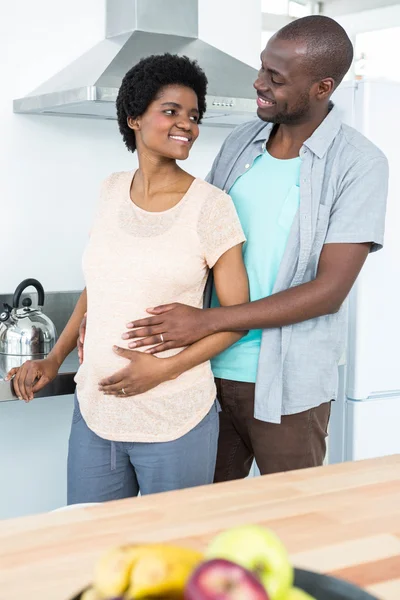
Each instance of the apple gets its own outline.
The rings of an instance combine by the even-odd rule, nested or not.
[[[185,600],[269,600],[267,593],[263,586],[260,582],[251,572],[239,565],[223,559],[215,559],[202,563],[192,575],[186,585],[184,595]]]
[[[256,525],[248,525],[230,529],[217,535],[209,546],[206,555],[207,559],[221,558],[239,564],[255,574],[265,588],[271,600],[284,600],[293,583],[294,574],[286,548],[276,534],[269,530]]]

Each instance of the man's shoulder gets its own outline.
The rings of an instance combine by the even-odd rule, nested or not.
[[[263,131],[267,132],[271,125],[262,121],[258,117],[241,124],[234,128],[227,138],[224,146],[237,145],[243,148],[243,145],[249,144],[259,136],[262,136]]]
[[[360,163],[369,162],[373,160],[377,160],[387,162],[387,159],[384,153],[371,141],[356,129],[344,123],[342,123],[340,132],[341,158],[345,163],[353,162]]]

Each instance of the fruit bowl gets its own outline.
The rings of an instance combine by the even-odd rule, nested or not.
[[[332,577],[295,568],[291,563],[287,548],[273,531],[256,525],[243,525],[220,532],[211,541],[204,552],[189,548],[160,543],[156,544],[129,544],[112,548],[101,556],[94,569],[92,586],[72,600],[129,600],[151,598],[155,600],[169,599],[202,600],[320,600],[378,600],[372,596],[351,584]]]
[[[377,600],[374,596],[347,582],[328,576],[304,570],[295,569],[295,585],[315,598],[315,600]],[[70,600],[80,600],[82,593]]]
[[[328,576],[299,569],[295,569],[295,585],[309,594],[317,600],[377,600],[375,597],[355,586],[345,581]]]

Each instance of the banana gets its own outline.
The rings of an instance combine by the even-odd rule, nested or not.
[[[134,563],[131,574],[130,585],[125,596],[126,600],[139,600],[151,596],[176,596],[182,594],[187,581],[193,571],[203,559],[203,555],[193,550],[160,544],[142,548]]]
[[[122,546],[110,550],[102,556],[95,567],[93,587],[100,598],[113,598],[122,596],[129,586],[131,572],[133,564],[143,549],[143,546]]]
[[[97,600],[122,597],[126,600],[138,600],[149,596],[182,594],[186,583],[194,568],[203,560],[203,555],[193,550],[161,544],[150,544],[141,546],[123,546],[115,548],[104,554],[98,562],[95,569],[93,589],[88,590],[82,600]]]
[[[80,597],[80,600],[101,600],[94,588],[90,588],[86,590],[85,590]]]

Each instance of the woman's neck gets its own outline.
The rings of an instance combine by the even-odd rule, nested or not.
[[[187,191],[192,183],[194,178],[189,174],[180,168],[173,159],[162,159],[151,156],[146,156],[143,152],[139,152],[139,167],[131,184],[130,195],[132,202],[143,209],[152,212],[160,212],[173,207],[180,201]]]
[[[134,184],[137,193],[139,193],[144,197],[150,197],[163,189],[167,188],[187,174],[176,164],[175,160],[169,159],[156,158],[145,153],[139,153],[139,168],[135,175]]]

